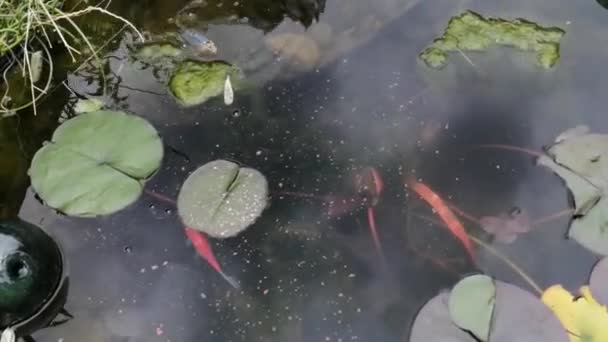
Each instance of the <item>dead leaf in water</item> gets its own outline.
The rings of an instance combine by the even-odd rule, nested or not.
[[[487,216],[480,218],[480,224],[485,231],[491,234],[493,234],[498,242],[509,244],[514,242],[519,234],[526,233],[531,230],[531,224],[529,216],[526,211],[518,208],[514,208],[508,213],[503,213],[497,216]]]

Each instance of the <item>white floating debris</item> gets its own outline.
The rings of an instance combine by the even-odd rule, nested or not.
[[[13,329],[9,327],[4,330],[0,338],[0,342],[15,342],[16,340],[16,338],[15,333]]]
[[[227,75],[224,86],[224,94],[223,92],[224,98],[224,102],[226,105],[230,105],[233,103],[234,99],[234,94],[229,75]]]

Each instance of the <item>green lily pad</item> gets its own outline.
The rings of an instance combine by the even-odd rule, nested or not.
[[[593,296],[599,303],[603,305],[608,306],[608,257],[603,257],[594,267],[590,277],[589,285]]]
[[[237,164],[226,160],[215,160],[200,167],[191,174],[184,183],[178,196],[177,205],[179,215],[186,226],[203,232],[213,237],[220,238],[225,238],[237,235],[255,222],[267,205],[268,185],[264,176],[255,169],[241,167]]]
[[[604,255],[608,255],[608,200],[606,196],[608,188],[608,135],[586,133],[574,134],[565,134],[566,132],[558,137],[554,145],[547,150],[548,155],[538,158],[538,164],[548,167],[564,180],[574,198],[575,210],[573,219],[568,232],[568,236],[593,252]]]
[[[448,60],[448,52],[455,51],[482,51],[493,45],[501,45],[514,47],[520,50],[537,52],[537,63],[545,68],[551,68],[556,64],[559,58],[559,43],[565,33],[562,29],[555,27],[543,27],[523,19],[508,20],[497,18],[486,18],[479,14],[472,11],[466,11],[459,15],[451,18],[442,37],[437,39],[418,56],[431,68],[440,69],[446,65]]]
[[[524,341],[534,342],[539,341],[568,342],[569,338],[567,333],[556,316],[541,300],[530,293],[513,285],[483,276],[474,276],[465,279],[458,284],[451,293],[444,291],[427,302],[417,315],[411,330],[409,341],[414,342],[443,341],[454,342],[467,342],[484,341],[501,342]],[[479,307],[468,311],[474,313],[466,318],[467,325],[476,327],[478,323],[470,323],[475,316],[475,312],[480,312],[480,324],[489,326],[489,333],[486,338],[474,338],[475,333],[467,328],[458,327],[458,323],[454,322],[452,305],[466,305],[465,298],[470,298],[472,306]],[[491,321],[487,322],[488,307],[483,308],[481,299],[471,298],[474,288],[479,288],[482,299],[493,301],[493,310],[491,314]],[[495,291],[494,296],[488,297],[493,287]],[[467,311],[462,308],[456,309],[462,312]]]
[[[210,98],[218,96],[224,92],[224,87],[227,76],[231,76],[231,82],[236,89],[242,76],[240,69],[227,63],[219,61],[207,62],[187,60],[178,64],[173,71],[170,77],[169,86],[170,91],[177,101],[183,106],[192,106],[204,103]]]
[[[33,159],[28,173],[34,190],[47,205],[70,216],[89,217],[114,213],[135,201],[140,195],[143,189],[143,182],[159,168],[163,155],[163,145],[160,137],[154,127],[142,118],[122,112],[112,111],[98,111],[80,115],[65,122],[56,129],[51,140],[38,150]]]
[[[462,329],[469,331],[482,341],[488,341],[494,306],[494,302],[496,294],[496,290],[492,278],[485,275],[478,274],[467,277],[458,282],[454,287],[449,298],[449,308],[450,316],[453,322]]]

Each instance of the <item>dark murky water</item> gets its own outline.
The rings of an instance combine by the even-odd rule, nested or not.
[[[128,59],[124,43],[111,53],[112,106],[127,109],[150,120],[170,146],[188,157],[168,151],[161,170],[147,185],[147,189],[174,198],[189,172],[215,158],[229,159],[256,168],[267,176],[273,194],[270,206],[253,226],[237,237],[213,243],[223,270],[239,279],[242,289],[234,290],[206,264],[189,247],[174,208],[145,195],[135,204],[117,214],[97,219],[76,219],[59,216],[41,205],[28,193],[20,217],[41,225],[54,234],[66,249],[72,282],[67,308],[76,317],[65,325],[40,331],[35,337],[40,341],[331,341],[406,341],[410,323],[420,306],[439,289],[453,285],[462,275],[475,271],[460,244],[442,228],[419,217],[437,218],[417,196],[407,197],[403,185],[404,176],[416,175],[461,209],[476,216],[492,215],[515,206],[526,209],[535,220],[567,208],[569,200],[560,180],[521,153],[494,149],[472,149],[475,144],[510,144],[539,150],[564,129],[584,123],[603,133],[608,127],[604,114],[606,79],[602,74],[606,39],[600,27],[608,15],[594,2],[583,4],[561,1],[492,3],[477,1],[428,1],[416,2],[359,0],[348,4],[328,0],[318,22],[308,28],[258,7],[231,1],[207,1],[184,19],[201,25],[210,21],[209,35],[218,46],[221,58],[245,66],[260,85],[259,90],[237,95],[235,103],[227,108],[218,99],[190,109],[179,108],[150,70]],[[430,72],[415,57],[442,30],[450,16],[466,7],[494,16],[527,18],[566,29],[561,60],[554,71],[541,71],[532,66],[533,56],[500,49],[469,56],[473,64],[454,54],[446,71]],[[508,246],[492,243],[475,224],[464,222],[469,230],[503,252],[544,287],[559,282],[573,289],[585,281],[595,257],[573,242],[564,239],[568,221],[564,218],[546,224]],[[281,191],[320,195],[352,193],[352,171],[365,166],[375,166],[384,179],[386,189],[376,209],[376,219],[388,265],[383,269],[368,231],[365,210],[329,220],[319,200],[280,195]],[[263,48],[265,36],[291,31],[314,40],[320,51],[315,67],[295,71]],[[114,9],[153,33],[171,29],[169,21],[186,3],[162,1],[115,2]],[[528,285],[498,259],[480,249],[479,266],[484,272],[524,287]],[[96,90],[80,75],[70,76],[69,85],[78,93]],[[295,12],[292,3],[290,17],[310,21],[310,6]]]

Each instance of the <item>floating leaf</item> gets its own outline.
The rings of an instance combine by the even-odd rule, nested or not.
[[[568,235],[587,248],[602,255],[608,255],[608,201],[605,196],[608,189],[608,135],[596,134],[585,134],[581,132],[577,134],[566,134],[569,130],[560,135],[553,146],[548,149],[549,157],[543,156],[538,159],[538,163],[551,169],[563,179],[573,195],[575,204],[575,216],[571,223]]]
[[[462,329],[469,331],[482,341],[487,341],[489,337],[490,327],[494,306],[494,302],[496,291],[493,280],[489,276],[479,274],[467,277],[458,282],[454,287],[450,295],[449,302],[449,308],[450,316],[453,322]]]
[[[449,292],[445,291],[439,294],[428,301],[418,313],[414,321],[410,334],[409,342],[427,342],[431,341],[450,342],[475,342],[475,339],[466,332],[458,328],[451,320],[448,307],[449,297]]]
[[[155,128],[142,118],[122,112],[112,111],[99,111],[80,115],[65,122],[56,129],[50,142],[37,151],[28,172],[31,178],[33,189],[46,204],[68,215],[86,217],[114,213],[135,201],[142,192],[144,180],[151,176],[159,167],[163,156],[163,145]]]
[[[179,214],[184,224],[189,227],[203,232],[213,237],[222,238],[234,236],[241,232],[254,222],[261,214],[267,204],[268,186],[266,179],[261,173],[254,169],[241,167],[235,163],[224,160],[215,160],[204,165],[193,172],[184,183],[179,194],[177,204]]]
[[[595,301],[588,286],[584,286],[580,288],[581,297],[576,298],[560,285],[554,285],[545,290],[542,296],[543,301],[555,314],[559,319],[564,327],[570,334],[570,342],[601,342],[608,341],[608,312],[606,308]]]
[[[519,234],[525,233],[530,231],[531,227],[530,219],[526,211],[518,208],[514,208],[508,213],[503,213],[497,216],[487,216],[479,218],[480,224],[485,231],[495,236],[496,241],[504,243],[513,243]]]
[[[173,71],[169,81],[169,88],[172,94],[181,105],[186,106],[193,106],[203,103],[209,99],[223,93],[226,77],[231,76],[235,82],[241,75],[240,69],[224,62],[217,61],[209,62],[205,62],[188,60],[180,63]]]
[[[76,114],[80,114],[98,111],[102,109],[104,105],[103,101],[94,98],[92,99],[82,99],[78,100],[74,106],[74,111]]]
[[[471,342],[478,341],[453,322],[453,315],[449,313],[451,309],[452,296],[463,296],[455,293],[463,291],[466,295],[458,299],[458,306],[467,304],[464,297],[470,297],[471,290],[476,287],[481,288],[480,293],[482,298],[494,300],[492,318],[489,327],[489,338],[478,340],[497,342],[510,342],[514,341],[537,342],[543,341],[560,342],[568,342],[568,335],[558,319],[553,313],[541,300],[530,293],[510,284],[495,280],[492,280],[495,291],[495,296],[489,297],[490,293],[486,276],[478,276],[456,286],[461,288],[450,294],[443,292],[429,301],[418,314],[414,322],[410,336],[409,342],[438,341]],[[470,305],[483,308],[483,301],[473,298]],[[482,323],[487,319],[487,308],[473,311],[482,312]]]
[[[608,305],[608,257],[606,257],[601,260],[595,265],[590,277],[589,284],[591,292],[596,300],[603,305]]]

